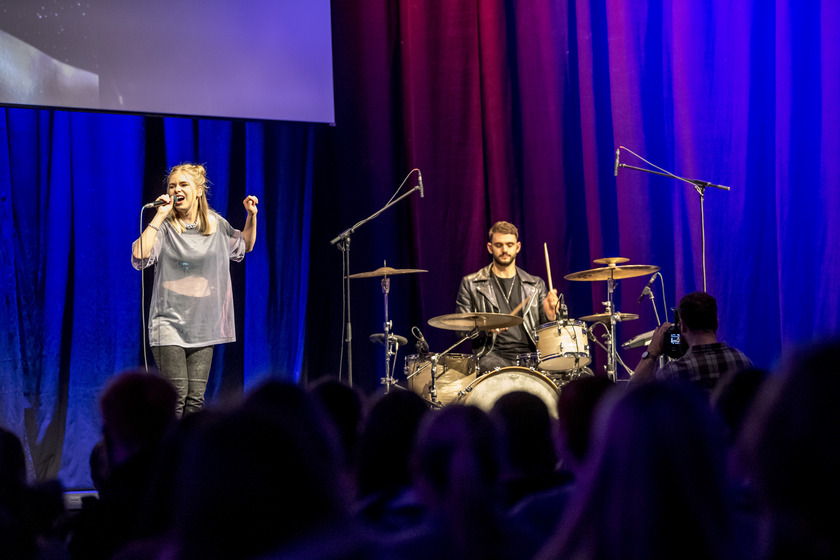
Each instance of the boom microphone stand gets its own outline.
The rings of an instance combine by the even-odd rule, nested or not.
[[[618,176],[618,169],[622,167],[644,172],[668,177],[679,180],[692,185],[697,192],[700,200],[701,222],[702,261],[703,279],[703,291],[706,292],[706,259],[705,236],[705,219],[704,208],[705,190],[709,187],[715,188],[726,191],[731,191],[730,187],[715,184],[705,181],[694,179],[683,178],[667,171],[649,162],[631,150],[623,146],[619,146],[616,151],[615,168],[615,175]],[[623,149],[627,151],[638,158],[661,171],[656,171],[624,164],[619,162],[620,151]]]
[[[340,234],[330,241],[330,245],[337,245],[342,254],[342,290],[344,294],[343,324],[345,329],[344,344],[346,345],[348,362],[347,361],[348,381],[349,386],[353,387],[352,362],[352,333],[350,295],[350,262],[349,255],[351,237],[357,229],[376,218],[383,212],[418,190],[423,198],[423,189],[422,178],[419,169],[413,169],[404,180],[403,185],[411,174],[417,171],[418,175],[418,184],[400,197],[391,200],[382,208],[370,216],[357,223]],[[341,379],[342,369],[342,363],[339,367],[339,379]]]

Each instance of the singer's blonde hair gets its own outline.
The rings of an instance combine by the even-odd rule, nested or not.
[[[201,189],[203,193],[198,199],[198,215],[197,213],[198,224],[197,229],[203,235],[210,235],[215,229],[215,220],[211,219],[211,209],[208,202],[207,197],[209,189],[209,182],[206,175],[206,169],[202,164],[183,163],[174,166],[169,170],[165,182],[167,191],[173,177],[177,174],[184,174],[191,182],[196,190]],[[181,222],[178,218],[174,205],[168,217],[169,222],[179,233],[183,233],[184,229]]]

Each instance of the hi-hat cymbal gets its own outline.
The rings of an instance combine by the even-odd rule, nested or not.
[[[580,320],[587,322],[599,322],[608,323],[610,320],[610,313],[601,313],[587,316],[580,317]],[[634,320],[638,319],[640,315],[620,312],[615,314],[616,316],[616,321],[620,322]]]
[[[376,333],[369,336],[371,342],[373,342],[384,346],[385,338],[385,333]],[[396,342],[399,346],[406,346],[408,342],[407,338],[399,335],[394,334],[390,334],[389,339]]]
[[[661,267],[653,265],[620,265],[603,267],[571,273],[565,276],[564,279],[575,281],[596,281],[613,279],[618,280],[632,277],[648,275],[658,271]]]
[[[523,317],[500,313],[495,313],[478,312],[474,313],[457,313],[439,316],[431,319],[427,322],[431,326],[447,330],[466,331],[476,328],[483,330],[490,330],[498,328],[503,328],[515,326],[523,323]]]
[[[609,265],[620,264],[624,263],[629,262],[630,258],[618,257],[608,257],[592,260],[596,264],[602,264]]]
[[[395,269],[390,267],[384,266],[373,271],[353,274],[347,277],[351,279],[378,277],[398,275],[416,273],[427,272],[427,270],[417,269]]]

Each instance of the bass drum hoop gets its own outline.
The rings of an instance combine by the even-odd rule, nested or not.
[[[545,403],[552,418],[558,419],[557,404],[559,397],[559,392],[557,387],[551,379],[542,373],[531,369],[519,366],[511,366],[503,368],[499,368],[476,379],[461,392],[456,403],[476,406],[486,412],[490,411],[497,400],[505,394],[516,391],[523,391],[533,394],[541,399]]]

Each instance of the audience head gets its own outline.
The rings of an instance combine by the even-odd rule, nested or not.
[[[716,385],[710,396],[710,402],[712,407],[718,414],[723,421],[726,428],[729,443],[734,443],[740,431],[743,422],[763,383],[767,377],[767,373],[763,370],[754,368],[735,371],[722,378]]]
[[[176,411],[177,393],[170,383],[159,375],[147,373],[141,370],[128,370],[113,377],[108,381],[100,398],[100,407],[103,423],[103,430],[110,463],[112,467],[122,462],[141,450],[157,444],[176,420]]]
[[[493,406],[489,414],[499,430],[503,464],[507,472],[505,476],[513,476],[534,475],[553,472],[556,464],[556,457],[551,436],[552,425],[547,406],[541,398],[531,393],[523,391],[514,391],[501,396]]]
[[[359,435],[362,411],[362,399],[360,393],[347,384],[333,378],[317,381],[309,390],[321,405],[331,421],[341,441],[343,455],[346,465],[351,465],[355,458]]]
[[[840,533],[836,530],[835,516],[825,513],[833,511],[840,499],[840,483],[837,478],[840,466],[840,408],[837,404],[837,396],[840,392],[840,372],[837,365],[837,357],[840,353],[840,341],[832,341],[805,349],[787,360],[775,374],[768,377],[743,424],[739,442],[755,480],[759,501],[772,537],[770,558],[840,558]]]
[[[606,394],[614,388],[614,384],[607,376],[589,376],[572,380],[562,386],[557,402],[558,420],[556,424],[556,438],[557,452],[565,467],[575,471],[584,460],[589,448],[592,423],[596,408]]]
[[[472,494],[471,490],[482,491],[494,488],[499,474],[499,458],[495,430],[486,413],[476,407],[455,405],[430,414],[425,418],[420,430],[414,456],[414,478],[427,502],[433,506],[438,506],[463,491]]]
[[[592,445],[581,475],[579,491],[573,498],[555,536],[543,550],[542,558],[569,557],[616,559],[661,559],[687,556],[693,558],[725,558],[729,552],[730,540],[722,427],[709,408],[705,396],[692,387],[683,384],[655,382],[634,388],[625,393],[613,393],[600,407],[595,419]]]
[[[427,405],[421,397],[410,391],[401,391],[397,390],[383,395],[374,402],[363,426],[359,444],[357,479],[359,496],[364,496],[379,492],[392,492],[411,484],[410,457],[415,444],[418,429],[422,419],[427,411]]]
[[[176,524],[181,542],[181,558],[237,560],[256,557],[315,533],[328,524],[345,516],[347,499],[341,480],[338,444],[327,420],[317,403],[299,387],[279,381],[266,382],[248,395],[243,405],[235,410],[210,416],[186,442],[177,477]]]
[[[685,295],[681,300],[678,307],[679,320],[684,329],[693,332],[710,332],[715,333],[718,328],[717,306],[715,298],[706,292],[697,291]]]

